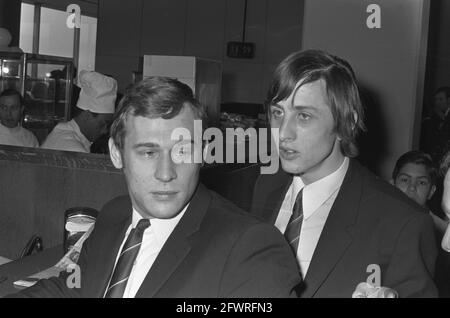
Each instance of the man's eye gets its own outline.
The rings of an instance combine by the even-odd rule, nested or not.
[[[279,109],[273,108],[271,110],[271,116],[275,118],[279,118],[282,117],[283,113]]]
[[[312,117],[309,114],[305,113],[300,113],[299,112],[298,117],[301,121],[307,121]]]
[[[154,158],[152,157],[156,156],[157,152],[152,150],[148,150],[144,152],[144,156],[150,158]]]
[[[399,182],[403,183],[407,183],[408,181],[408,179],[406,178],[399,178]]]
[[[426,181],[421,181],[420,180],[419,185],[424,186],[428,186],[428,182]]]

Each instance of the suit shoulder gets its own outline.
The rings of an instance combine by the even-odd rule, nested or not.
[[[388,214],[392,217],[403,218],[407,218],[422,217],[427,215],[427,211],[425,209],[409,198],[402,192],[394,186],[386,181],[375,175],[365,168],[362,168],[364,176],[364,193],[361,204],[367,203],[376,206],[379,214],[384,215]]]
[[[98,217],[97,221],[105,221],[105,222],[129,215],[132,207],[130,198],[127,194],[122,196],[119,196],[112,199],[106,203],[104,205],[101,209]]]
[[[236,235],[240,235],[250,229],[256,227],[263,231],[278,231],[273,225],[262,222],[254,216],[238,207],[234,204],[213,191],[210,191],[212,195],[211,207],[209,215],[214,218],[214,222],[222,228],[230,233],[235,233]]]

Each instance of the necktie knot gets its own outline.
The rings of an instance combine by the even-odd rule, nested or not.
[[[136,230],[142,232],[144,232],[150,225],[150,221],[147,219],[141,219],[136,226]]]

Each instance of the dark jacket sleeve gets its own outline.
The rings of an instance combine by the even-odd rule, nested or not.
[[[416,214],[403,225],[395,243],[395,249],[381,285],[395,289],[401,298],[408,297],[438,297],[438,291],[433,281],[437,249],[432,220],[427,214]]]
[[[25,289],[15,294],[8,295],[4,298],[76,298],[81,297],[81,288],[69,288],[72,284],[73,280],[71,274],[76,272],[74,271],[63,271],[59,276],[48,279],[41,280],[31,287]],[[92,234],[84,243],[78,263],[80,270],[80,282],[82,288],[83,280],[83,271],[85,268],[88,252],[89,253]]]
[[[265,224],[257,224],[245,231],[235,243],[227,259],[221,280],[221,288],[218,296],[226,298],[230,297],[255,298],[296,297],[294,289],[301,281],[299,271],[295,257],[281,233],[273,226]]]

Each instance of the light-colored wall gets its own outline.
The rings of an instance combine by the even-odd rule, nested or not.
[[[99,0],[96,64],[96,70],[115,76],[119,83],[119,90],[123,91],[131,80],[131,72],[141,69],[140,57],[144,55],[186,55],[218,60],[223,63],[222,102],[233,102],[263,103],[272,72],[277,63],[290,53],[300,49],[303,12],[303,0],[248,0],[246,36],[246,41],[255,43],[255,58],[250,60],[230,58],[226,57],[227,41],[241,41],[244,0]]]
[[[418,145],[418,138],[422,99],[428,22],[429,0],[379,0],[375,1],[357,0],[305,0],[302,49],[323,49],[347,59],[353,67],[360,83],[369,93],[371,98],[368,104],[370,142],[365,142],[365,153],[373,158],[366,158],[372,165],[372,169],[385,178],[389,178],[396,160],[401,154]],[[365,10],[370,3],[377,3],[381,9],[381,29],[369,29],[366,24],[366,20],[369,15]]]

